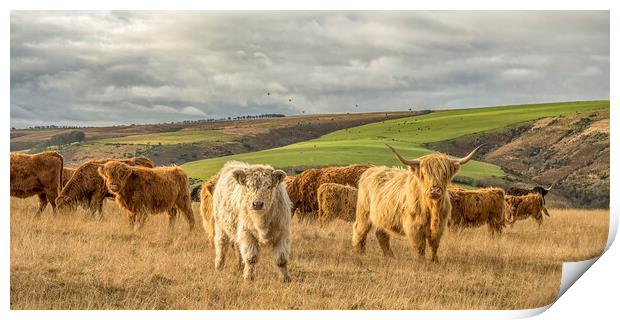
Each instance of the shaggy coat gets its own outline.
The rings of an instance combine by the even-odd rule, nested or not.
[[[488,188],[473,190],[467,190],[453,186],[449,186],[448,191],[452,208],[449,223],[449,227],[452,229],[468,227],[477,227],[486,224],[491,234],[501,233],[504,227],[504,209],[505,205],[504,196],[504,190],[497,188]]]
[[[207,235],[208,242],[209,246],[213,246],[214,232],[213,202],[213,194],[215,186],[218,180],[218,176],[216,176],[201,185],[200,192],[200,212],[202,220],[203,227]]]
[[[137,157],[136,158],[120,159],[98,159],[87,161],[77,168],[71,179],[68,181],[55,201],[59,209],[72,209],[79,204],[89,209],[91,213],[97,212],[102,215],[103,199],[114,197],[114,195],[108,191],[103,180],[97,171],[98,167],[112,160],[135,166],[154,167],[154,163],[146,157]]]
[[[44,210],[48,202],[51,203],[54,212],[56,208],[54,201],[62,188],[63,176],[63,167],[64,159],[58,152],[42,152],[37,154],[32,155],[20,153],[10,153],[10,194],[12,197],[25,198],[37,195],[39,198],[39,208],[36,213],[37,217]]]
[[[426,255],[426,246],[430,246],[430,255],[427,260],[437,261],[437,250],[451,211],[451,205],[447,190],[448,185],[461,166],[469,161],[480,147],[472,151],[469,155],[462,159],[454,160],[443,154],[434,154],[425,156],[412,160],[406,160],[389,145],[401,163],[409,167],[405,169],[382,167],[372,167],[365,171],[360,178],[356,214],[356,220],[353,227],[352,245],[360,253],[365,252],[365,243],[366,237],[372,226],[376,227],[376,235],[385,257],[392,257],[393,253],[389,244],[390,235],[407,237],[415,249],[419,258]]]
[[[287,191],[292,203],[292,214],[298,209],[303,215],[311,215],[318,211],[317,193],[319,186],[325,183],[336,183],[353,187],[357,187],[360,177],[369,167],[368,165],[357,164],[353,164],[342,167],[333,167],[314,169],[309,169],[304,171],[287,182]]]
[[[505,196],[506,204],[506,209],[505,213],[507,222],[512,225],[517,221],[526,219],[530,217],[535,219],[539,226],[541,226],[543,219],[543,213],[548,216],[550,215],[544,205],[544,199],[542,195],[538,193],[531,193],[523,196]]]
[[[273,259],[281,281],[286,282],[290,280],[287,266],[291,241],[291,204],[283,182],[287,173],[281,170],[274,170],[271,166],[261,165],[255,165],[234,161],[230,161],[225,164],[219,173],[219,177],[213,193],[213,203],[215,226],[214,234],[215,250],[215,265],[217,269],[222,270],[225,262],[225,252],[231,241],[239,251],[240,262],[243,266],[243,278],[249,280],[255,279],[255,266],[258,260],[259,248],[266,246],[272,249]]]
[[[325,183],[318,188],[317,199],[319,205],[318,214],[321,225],[335,218],[338,218],[347,222],[355,222],[355,215],[358,189],[353,187],[334,183]]]
[[[176,219],[177,210],[182,212],[189,224],[190,232],[193,228],[195,223],[192,211],[188,175],[179,167],[175,166],[151,168],[132,166],[116,161],[110,161],[98,169],[98,173],[103,179],[108,190],[113,193],[119,206],[127,212],[134,230],[141,228],[148,214],[155,214],[164,212],[168,214],[170,228],[172,228]]]

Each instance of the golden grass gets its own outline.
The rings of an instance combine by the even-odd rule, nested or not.
[[[383,259],[373,233],[369,234],[366,256],[358,256],[350,251],[351,226],[337,220],[323,229],[312,223],[295,221],[290,269],[293,282],[286,284],[278,282],[267,250],[260,256],[257,281],[250,283],[242,281],[231,252],[224,273],[213,269],[213,250],[206,246],[205,234],[201,228],[187,236],[187,224],[180,216],[174,234],[168,234],[166,217],[162,215],[151,217],[142,231],[135,233],[130,231],[124,218],[113,202],[106,203],[104,220],[91,219],[83,211],[53,216],[49,208],[39,220],[31,215],[36,209],[36,201],[11,199],[11,291],[10,304],[12,309],[516,309],[538,307],[553,302],[558,293],[561,276],[561,261],[589,259],[601,254],[607,238],[609,212],[604,210],[550,210],[552,217],[539,229],[533,221],[519,222],[502,236],[493,238],[482,228],[447,233],[440,247],[438,264],[431,264],[414,259],[411,250],[405,240],[393,240],[393,248],[397,258],[392,260]],[[194,209],[197,217],[199,208],[195,204]]]

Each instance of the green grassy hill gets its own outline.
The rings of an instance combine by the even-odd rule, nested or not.
[[[334,132],[316,139],[268,150],[189,162],[182,166],[192,177],[205,179],[216,173],[226,161],[235,160],[268,164],[278,168],[341,165],[352,163],[367,163],[375,165],[398,165],[397,161],[384,144],[389,143],[399,150],[406,157],[417,157],[433,152],[420,146],[424,143],[446,140],[470,134],[493,130],[510,125],[534,120],[545,117],[585,112],[609,107],[609,101],[588,101],[586,102],[574,102],[507,106],[437,111],[426,115],[379,122]],[[504,172],[496,165],[474,161],[464,166],[458,175],[478,180],[484,178],[504,176]]]

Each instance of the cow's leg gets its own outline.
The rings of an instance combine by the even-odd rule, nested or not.
[[[148,213],[144,212],[139,212],[134,216],[136,221],[136,222],[134,225],[134,232],[140,231],[143,228],[148,215]]]
[[[185,196],[187,197],[180,197],[180,198],[177,204],[177,207],[181,210],[189,225],[189,229],[190,233],[194,228],[195,224],[195,221],[193,213],[191,206],[191,199],[189,195]]]
[[[92,215],[97,215],[100,221],[103,220],[104,217],[103,212],[103,199],[98,203],[98,207],[97,205],[92,212]]]
[[[39,207],[35,214],[36,218],[37,216],[38,218],[45,209],[47,205],[48,201],[47,202],[47,197],[45,193],[40,193],[39,195],[38,193]]]
[[[128,220],[128,225],[131,231],[132,230],[133,230],[136,223],[136,213],[134,213],[130,211],[125,209],[124,211],[126,216]]]
[[[361,203],[360,197],[357,204],[356,211],[356,217],[355,222],[353,226],[352,245],[354,250],[361,254],[364,254],[366,245],[366,240],[367,234],[370,230],[372,226],[371,222],[369,218],[370,212],[365,203]]]
[[[51,206],[54,213],[56,212],[55,198],[56,199],[58,195],[57,189],[53,188],[49,189],[46,189],[45,192],[46,202],[49,202]]]
[[[428,246],[430,250],[430,255],[426,258],[431,262],[437,262],[437,255],[439,244],[446,226],[447,222],[445,218],[440,217],[440,221],[439,228],[426,237]]]
[[[289,257],[290,239],[288,235],[287,235],[280,238],[278,242],[273,245],[272,250],[273,257],[275,266],[279,274],[280,282],[290,282],[290,276],[287,268]]]
[[[96,193],[94,194],[93,194],[89,204],[89,207],[91,215],[94,216],[97,212],[101,221],[103,218],[103,205],[105,197],[105,195],[97,193]]]
[[[241,255],[243,260],[244,266],[243,278],[247,280],[253,280],[255,276],[255,266],[258,261],[259,246],[256,240],[253,235],[248,232],[241,231],[239,235],[239,242],[236,244],[239,245]]]
[[[229,244],[229,240],[228,236],[217,223],[215,226],[214,233],[215,260],[215,266],[218,270],[222,270],[224,268],[226,256],[226,252],[228,248]]]
[[[171,233],[174,229],[175,224],[177,219],[177,211],[176,207],[172,207],[171,209],[167,211],[168,223],[168,228]]]
[[[430,255],[426,259],[430,262],[437,262],[437,254],[440,241],[440,236],[438,237],[429,237],[427,238],[427,242],[429,246],[430,251]]]
[[[542,215],[540,216],[535,218],[539,228],[542,226],[543,219]]]
[[[241,272],[243,272],[244,267],[243,258],[240,251],[239,246],[231,242],[231,247],[237,255],[238,261],[238,270]]]
[[[385,257],[393,258],[394,256],[393,252],[390,247],[390,238],[389,234],[385,231],[379,228],[377,228],[375,232],[375,235],[379,243]]]
[[[418,259],[422,259],[425,255],[426,251],[426,239],[424,231],[422,225],[409,228],[405,227],[405,232],[408,239],[413,249],[415,254]]]

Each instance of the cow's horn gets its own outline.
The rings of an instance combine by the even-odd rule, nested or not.
[[[103,167],[106,165],[102,164],[93,163],[92,165],[96,167]]]
[[[557,181],[558,180],[554,181],[548,189],[546,189],[546,191],[550,191],[557,182]]]
[[[410,166],[414,165],[418,165],[420,161],[417,159],[412,160],[408,160],[403,157],[391,146],[387,144],[385,145],[388,146],[402,164]]]
[[[466,163],[471,160],[479,149],[486,145],[487,144],[482,144],[469,153],[468,155],[456,161],[462,165]]]

